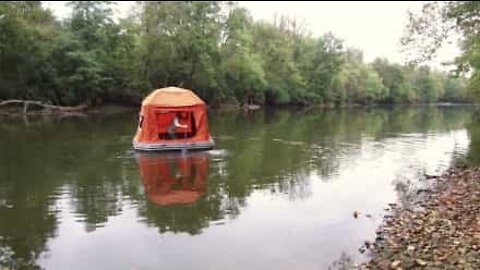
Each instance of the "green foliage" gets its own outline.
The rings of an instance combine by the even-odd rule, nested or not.
[[[313,41],[313,45],[309,48],[311,51],[309,59],[306,59],[308,68],[304,70],[307,89],[319,96],[321,101],[328,102],[335,102],[339,100],[339,96],[335,93],[331,91],[332,84],[334,83],[335,75],[341,71],[341,67],[343,63],[342,58],[342,42],[329,33]]]
[[[436,101],[438,97],[437,94],[435,87],[434,81],[432,77],[428,68],[421,68],[417,73],[415,77],[416,77],[415,84],[417,88],[418,86],[418,92],[420,100],[422,100],[426,102],[432,102]]]
[[[254,21],[249,11],[231,2],[211,1],[189,2],[158,1],[137,3],[137,12],[122,20],[113,19],[113,3],[105,1],[71,1],[68,5],[72,10],[71,16],[61,21],[53,17],[50,11],[43,8],[40,2],[0,2],[0,99],[19,98],[44,100],[56,104],[70,105],[84,103],[95,105],[107,102],[138,104],[145,95],[153,89],[168,86],[180,86],[193,89],[210,104],[233,102],[239,104],[251,103],[277,105],[339,104],[406,103],[448,101],[463,102],[467,100],[465,83],[460,79],[451,78],[444,74],[421,67],[409,67],[390,63],[382,58],[370,63],[365,63],[361,51],[344,47],[342,41],[330,33],[315,38],[305,30],[300,22],[283,16],[274,18],[274,22]],[[465,44],[467,61],[473,66],[480,65],[476,39],[470,39]],[[469,88],[479,84],[480,76],[474,73]],[[463,14],[471,7],[458,5],[454,12]]]
[[[369,67],[366,83],[365,97],[364,98],[367,103],[377,102],[386,99],[388,94],[387,89],[383,84],[382,80],[378,73],[373,69]]]
[[[479,84],[480,56],[480,22],[479,18],[480,10],[480,2],[474,1],[446,1],[444,2],[432,2],[424,4],[421,14],[410,14],[410,20],[408,25],[406,34],[402,39],[402,43],[408,51],[413,54],[412,61],[416,63],[431,59],[443,44],[457,34],[461,34],[462,55],[455,60],[456,70],[456,74],[464,72],[470,72],[470,82],[468,86],[469,95],[476,100],[480,100],[480,82]],[[451,92],[448,96],[452,96]]]
[[[39,95],[45,98],[49,96],[48,87],[48,67],[44,67],[43,63],[48,59],[49,43],[53,37],[55,22],[50,12],[46,11],[41,8],[40,2],[31,2],[20,1],[16,2],[0,2],[0,99],[17,97],[22,98],[28,98]]]
[[[464,102],[467,98],[467,93],[466,82],[462,80],[457,79],[453,77],[449,76],[449,77],[444,78],[444,91],[445,89],[443,100],[447,100],[459,102]]]
[[[221,48],[221,69],[220,69],[224,91],[221,91],[222,96],[216,97],[220,100],[226,98],[226,95],[233,96],[236,100],[249,102],[253,99],[261,100],[266,85],[265,74],[262,63],[262,58],[253,50],[253,34],[250,29],[253,25],[253,20],[246,9],[239,8],[234,8],[230,13],[226,22],[224,31],[225,40]]]

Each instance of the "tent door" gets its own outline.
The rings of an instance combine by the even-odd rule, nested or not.
[[[159,112],[156,114],[159,133],[158,135],[160,140],[171,140],[186,139],[194,137],[196,134],[196,124],[194,116],[193,111],[168,111],[166,112]]]

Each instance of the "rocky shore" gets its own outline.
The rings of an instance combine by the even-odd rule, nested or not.
[[[366,242],[362,250],[366,250],[369,254],[369,261],[359,266],[359,269],[480,269],[480,168],[455,168],[449,170],[441,176],[429,176],[426,181],[430,181],[428,195],[422,200],[415,203],[415,207],[406,209],[395,204],[391,204],[388,210],[389,214],[385,216],[383,223],[377,231],[377,237],[373,243]]]

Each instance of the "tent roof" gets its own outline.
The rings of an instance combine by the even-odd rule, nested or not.
[[[181,107],[199,105],[205,105],[204,101],[198,97],[195,93],[190,90],[176,87],[168,87],[155,90],[147,96],[144,100],[142,104],[144,106],[148,105],[152,106],[165,107]]]

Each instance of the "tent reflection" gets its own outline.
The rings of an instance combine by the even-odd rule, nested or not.
[[[151,154],[136,154],[136,160],[139,165],[141,177],[144,185],[145,193],[152,203],[163,206],[181,204],[192,204],[205,194],[209,167],[208,153],[203,152],[183,154],[179,153],[159,154],[155,155]]]

